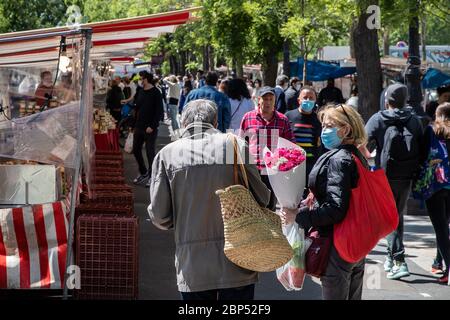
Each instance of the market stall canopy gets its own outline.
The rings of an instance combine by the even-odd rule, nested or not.
[[[307,61],[306,68],[307,66],[307,81],[324,81],[331,78],[339,78],[356,73],[356,67],[340,67],[340,65],[323,61]],[[304,62],[303,58],[298,58],[297,62],[290,62],[290,75],[299,77],[301,80],[303,77],[303,68]]]
[[[450,75],[433,68],[429,68],[424,76],[422,80],[422,87],[425,89],[435,89],[442,86],[449,85],[450,85]]]
[[[78,27],[83,28],[91,28],[93,32],[93,47],[91,50],[91,60],[102,59],[118,58],[125,56],[131,56],[141,52],[148,42],[162,34],[174,32],[177,27],[186,23],[194,19],[193,13],[199,10],[199,7],[151,15],[83,24]],[[23,40],[22,37],[33,35],[48,34],[71,30],[70,26],[53,28],[41,29],[10,33],[0,34],[0,67],[4,66],[23,65],[34,65],[57,60],[60,43],[60,37],[58,36],[48,38]],[[70,49],[74,39],[67,39],[67,48]]]

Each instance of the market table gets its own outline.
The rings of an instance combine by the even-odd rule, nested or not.
[[[117,129],[110,129],[107,133],[97,134],[94,135],[95,143],[97,151],[98,150],[105,150],[118,151],[120,150],[119,143],[119,130]]]
[[[119,129],[118,128],[114,129],[108,130],[108,138],[110,145],[110,150],[117,151],[121,150],[120,149],[119,144]]]
[[[96,148],[98,150],[111,150],[110,145],[108,137],[108,134],[104,133],[106,134],[95,134],[94,136]]]

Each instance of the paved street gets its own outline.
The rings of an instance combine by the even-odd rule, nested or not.
[[[388,300],[395,299],[407,300],[418,299],[450,299],[450,287],[437,284],[436,277],[429,272],[436,251],[434,231],[427,216],[417,215],[420,211],[405,217],[405,242],[408,265],[410,269],[411,276],[400,281],[390,281],[386,279],[383,269],[384,258],[387,245],[383,239],[369,256],[366,265],[364,299]],[[135,187],[135,207],[136,213],[140,218],[140,299],[180,299],[177,290],[174,263],[174,247],[173,232],[162,231],[155,228],[149,220],[146,209],[149,202],[148,188],[140,187]],[[299,299],[321,299],[321,288],[318,280],[307,277],[303,290],[298,292],[287,292],[277,280],[274,272],[261,274],[260,281],[256,288],[256,299],[292,300]],[[138,171],[134,158],[130,155],[125,155],[125,164],[127,180],[130,184]],[[160,136],[158,140],[158,149],[170,142],[167,126],[163,124],[160,128]]]

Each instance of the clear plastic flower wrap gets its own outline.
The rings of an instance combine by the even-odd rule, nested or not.
[[[297,208],[300,203],[304,190],[306,182],[306,153],[302,148],[291,142],[283,138],[279,138],[278,141],[277,149],[272,152],[266,147],[264,151],[264,159],[269,180],[276,197],[278,201],[283,208]]]

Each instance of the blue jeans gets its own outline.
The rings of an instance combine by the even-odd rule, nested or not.
[[[175,132],[175,130],[179,129],[179,126],[177,118],[178,114],[178,106],[173,104],[169,104],[170,117],[172,125],[172,128]]]
[[[210,290],[206,291],[192,292],[180,292],[183,300],[211,300],[215,301],[226,300],[254,300],[254,294],[255,284],[245,286],[233,288]]]

